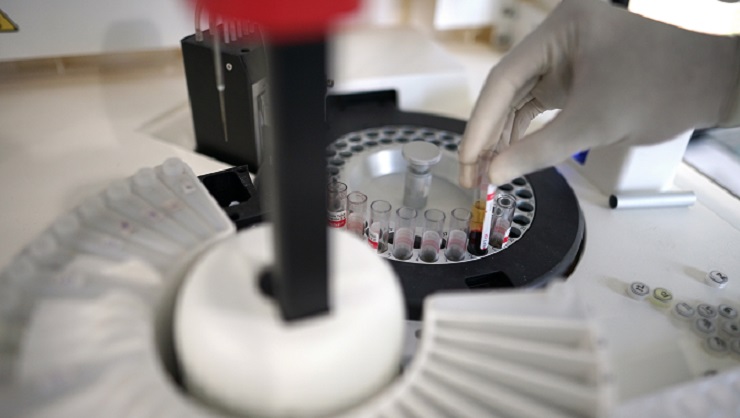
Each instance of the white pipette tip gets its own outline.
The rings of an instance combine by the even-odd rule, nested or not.
[[[33,262],[27,257],[23,256],[19,256],[12,261],[7,270],[10,279],[19,284],[21,284],[26,281],[32,279],[33,275],[36,271],[36,268]]]
[[[79,211],[83,218],[88,219],[92,218],[101,214],[106,210],[106,206],[102,198],[98,195],[94,195],[87,198],[81,203],[79,207]]]
[[[146,167],[140,169],[134,174],[133,179],[134,184],[141,187],[150,187],[157,183],[157,179],[156,174],[154,170],[150,167]]]
[[[80,227],[80,223],[78,218],[72,213],[68,213],[59,218],[54,223],[51,228],[59,237],[63,239],[71,236],[78,231]]]
[[[173,177],[181,175],[185,172],[185,165],[183,161],[177,158],[168,158],[162,165],[162,170],[165,175]]]
[[[50,233],[46,232],[41,235],[37,238],[29,245],[28,250],[33,257],[37,259],[43,259],[51,256],[58,250],[59,246],[56,239]]]
[[[123,180],[116,180],[109,185],[105,192],[106,197],[112,201],[119,201],[128,198],[132,194],[129,186],[127,182]]]

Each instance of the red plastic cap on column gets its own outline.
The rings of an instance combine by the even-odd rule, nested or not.
[[[358,4],[358,0],[200,0],[209,14],[227,19],[243,20],[253,22],[262,26],[271,38],[280,40],[311,37],[324,34],[329,26],[335,19],[356,9]]]

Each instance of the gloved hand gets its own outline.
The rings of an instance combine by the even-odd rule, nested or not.
[[[468,124],[459,150],[460,182],[463,187],[473,187],[476,159],[483,149],[494,149],[500,153],[490,164],[489,177],[492,184],[502,184],[516,177],[560,162],[581,150],[615,143],[646,144],[660,142],[689,129],[740,123],[738,108],[738,80],[740,76],[740,39],[695,33],[644,18],[596,0],[564,0],[538,28],[505,56],[490,72]],[[563,110],[541,130],[521,138],[535,116],[550,108]]]

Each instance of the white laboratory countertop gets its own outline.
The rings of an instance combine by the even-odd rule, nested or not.
[[[0,266],[4,267],[23,247],[64,212],[77,206],[84,197],[100,191],[113,180],[130,176],[141,167],[158,165],[167,158],[175,156],[184,160],[199,174],[221,170],[229,166],[212,159],[156,139],[140,130],[143,125],[158,116],[187,103],[187,93],[182,66],[177,60],[167,64],[145,69],[119,68],[109,70],[71,69],[64,75],[0,75],[0,190],[2,194],[0,201]]]

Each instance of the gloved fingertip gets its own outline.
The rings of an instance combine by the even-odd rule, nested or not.
[[[474,187],[474,182],[476,175],[477,166],[474,164],[470,165],[466,164],[460,164],[459,173],[459,183],[461,187],[468,189]]]

